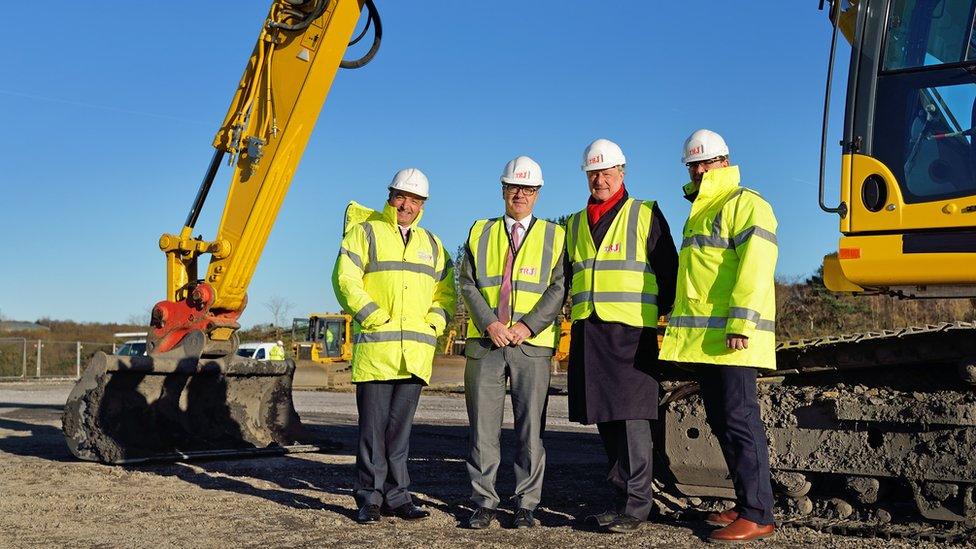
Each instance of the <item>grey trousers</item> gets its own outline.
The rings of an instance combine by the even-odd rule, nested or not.
[[[613,485],[619,498],[624,499],[624,504],[617,510],[622,513],[643,520],[647,519],[652,509],[653,501],[653,462],[650,420],[621,420],[619,421],[601,422],[597,424],[609,461],[608,481]]]
[[[542,440],[544,428],[550,378],[550,356],[530,356],[526,353],[545,355],[545,350],[510,347],[492,349],[478,358],[473,358],[469,341],[465,374],[465,395],[470,427],[470,454],[467,466],[472,488],[472,500],[477,506],[495,509],[501,501],[494,486],[500,462],[500,438],[506,389],[506,378],[510,379],[515,431],[518,439],[514,467],[516,485],[514,498],[518,507],[534,510],[540,502],[545,466],[545,451]]]
[[[359,443],[356,462],[357,477],[355,487],[355,495],[358,507],[368,504],[380,505],[384,503],[393,508],[413,501],[408,489],[410,482],[407,467],[410,434],[423,383],[415,378],[410,380],[383,382],[365,382],[356,384],[356,394],[359,417]]]

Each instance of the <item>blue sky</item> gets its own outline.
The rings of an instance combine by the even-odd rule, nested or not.
[[[377,1],[386,31],[380,54],[367,68],[339,73],[250,286],[250,304],[241,321],[247,326],[272,319],[265,303],[274,295],[292,303],[291,316],[338,309],[329,280],[340,237],[342,212],[349,199],[379,208],[395,170],[417,166],[429,176],[432,188],[424,221],[454,251],[474,219],[502,213],[498,177],[507,160],[524,153],[541,163],[546,182],[535,213],[549,218],[582,209],[588,192],[579,167],[583,148],[598,136],[619,142],[628,159],[627,187],[635,197],[657,200],[677,235],[689,208],[679,192],[688,177],[679,155],[684,137],[701,126],[724,134],[745,181],[771,201],[779,219],[780,277],[792,278],[810,275],[838,242],[837,219],[817,208],[820,119],[830,28],[815,0],[783,2],[513,1]],[[267,10],[269,1],[130,3],[53,1],[46,4],[43,32],[38,32],[36,5],[17,2],[5,8],[7,45],[0,53],[0,160],[0,199],[4,204],[0,227],[9,240],[0,276],[0,315],[30,321],[42,317],[88,321],[124,321],[146,313],[164,295],[164,257],[156,245],[160,234],[180,230],[212,152],[210,142],[224,115]],[[231,172],[222,170],[197,228],[207,238],[213,238]],[[830,145],[828,203],[836,202],[842,104],[835,100]],[[849,48],[839,47],[837,101],[842,98]]]

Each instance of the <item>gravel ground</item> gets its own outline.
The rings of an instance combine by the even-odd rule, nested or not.
[[[709,530],[701,524],[649,524],[630,536],[589,532],[577,525],[576,518],[607,507],[609,494],[601,478],[605,460],[596,430],[567,422],[565,395],[552,396],[546,441],[548,466],[539,528],[517,531],[506,528],[511,513],[502,515],[502,526],[479,532],[459,528],[459,520],[468,515],[465,462],[466,422],[463,399],[459,395],[424,393],[413,433],[410,465],[416,497],[433,511],[431,519],[413,524],[391,518],[370,527],[355,524],[352,491],[356,413],[354,395],[348,392],[295,392],[296,407],[312,434],[336,444],[337,451],[247,460],[229,460],[132,467],[108,466],[76,461],[69,455],[60,432],[60,411],[71,386],[65,383],[0,385],[0,547],[325,547],[488,547],[515,546],[554,547],[700,547]],[[766,547],[935,547],[931,544],[885,541],[825,535],[808,529],[782,528],[773,539],[755,545]],[[502,437],[507,449],[499,477],[499,493],[510,494],[514,483],[511,467],[512,434],[508,423]]]

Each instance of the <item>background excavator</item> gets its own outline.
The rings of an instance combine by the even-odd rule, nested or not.
[[[352,357],[352,316],[344,313],[315,313],[306,318],[293,318],[292,338],[293,342],[292,353],[296,360],[306,360],[325,365],[350,362]]]
[[[214,141],[216,151],[182,231],[159,238],[167,266],[167,297],[153,308],[148,357],[95,356],[69,398],[64,412],[64,433],[75,456],[109,463],[213,455],[288,451],[301,441],[300,422],[291,401],[292,362],[258,363],[235,358],[237,319],[245,307],[247,286],[337,68],[363,66],[376,52],[382,30],[372,0],[274,0],[225,120]],[[839,33],[851,43],[839,201],[835,207],[825,204],[824,160],[821,164],[820,207],[840,217],[838,253],[824,259],[824,281],[833,291],[912,298],[976,297],[976,0],[835,0],[829,13],[834,32],[830,50],[821,157],[825,157],[832,68]],[[976,325],[956,323],[781,343],[777,351],[778,369],[761,377],[760,398],[769,438],[778,516],[784,521],[819,527],[946,540],[968,536],[976,525]],[[718,505],[732,497],[732,485],[716,440],[706,425],[694,380],[674,368],[667,369],[656,441],[658,504],[664,513]],[[228,155],[234,171],[220,226],[213,241],[193,236],[194,225],[221,160]],[[356,42],[373,26],[375,42],[362,60],[341,62],[364,6],[369,20]],[[198,257],[211,255],[206,274],[198,274]]]

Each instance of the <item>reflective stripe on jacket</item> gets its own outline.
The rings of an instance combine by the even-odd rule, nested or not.
[[[675,303],[661,348],[660,359],[682,362],[775,368],[775,299],[774,274],[777,255],[776,231],[777,223],[770,205],[757,192],[739,186],[739,167],[730,166],[705,173],[682,234]],[[736,334],[748,337],[748,350],[731,350],[727,348],[726,335]]]
[[[512,326],[525,315],[531,312],[551,283],[553,274],[565,242],[565,230],[561,226],[536,218],[525,233],[519,249],[515,254],[512,269],[512,318],[507,326]],[[503,218],[477,220],[470,229],[467,244],[470,254],[474,261],[475,282],[487,305],[498,315],[499,298],[510,241]],[[559,331],[554,318],[551,325],[524,342],[535,346],[555,348],[558,338]],[[482,336],[473,319],[469,316],[467,338],[478,338]]]
[[[599,318],[606,321],[618,322],[636,327],[651,327],[657,324],[657,283],[655,275],[648,262],[646,244],[651,228],[654,202],[628,198],[611,224],[598,251],[591,235],[586,209],[571,216],[567,223],[567,253],[572,266],[571,300],[573,321],[587,318],[595,311]]]
[[[352,382],[377,381],[404,379],[415,376],[429,383],[437,338],[453,315],[455,305],[454,270],[451,259],[438,238],[417,225],[423,212],[410,228],[408,243],[404,244],[396,220],[396,210],[387,204],[382,213],[350,227],[343,239],[333,273],[333,284],[339,304],[355,319],[352,365]]]

